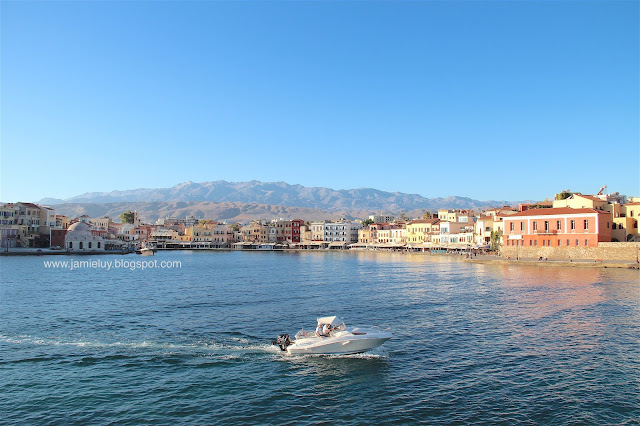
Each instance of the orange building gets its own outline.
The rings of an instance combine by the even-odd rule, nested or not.
[[[529,210],[504,217],[503,222],[504,226],[503,239],[505,246],[578,247],[596,247],[599,242],[610,242],[612,237],[611,213],[604,211],[586,208],[574,209],[563,207],[561,208],[546,208]]]

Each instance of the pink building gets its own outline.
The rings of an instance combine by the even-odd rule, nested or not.
[[[599,210],[584,208],[576,209],[564,208],[546,208],[529,210],[503,217],[503,242],[506,247],[514,246],[583,247],[596,247],[599,242],[610,242],[612,232],[611,213]]]

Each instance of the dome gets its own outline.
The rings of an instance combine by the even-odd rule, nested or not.
[[[95,237],[91,232],[90,226],[83,222],[76,222],[68,228],[66,235],[66,241],[92,240],[101,239],[100,237]]]

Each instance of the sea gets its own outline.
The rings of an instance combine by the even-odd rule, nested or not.
[[[640,274],[637,270],[557,267],[466,262],[457,256],[369,252],[316,251],[306,252],[229,252],[164,251],[152,256],[21,256],[0,258],[0,424],[418,424],[638,424],[640,420]],[[370,353],[338,356],[288,356],[270,343],[279,334],[314,329],[317,317],[339,315],[348,326],[371,326],[390,331],[394,338]],[[46,264],[51,261],[68,261],[67,266]]]

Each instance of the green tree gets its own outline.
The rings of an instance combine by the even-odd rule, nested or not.
[[[502,230],[497,230],[499,231],[492,231],[491,234],[491,249],[492,251],[496,251],[500,250],[501,246],[500,240],[501,240],[503,234]]]
[[[133,224],[134,220],[134,213],[130,211],[126,211],[128,212],[124,212],[118,217],[120,217],[121,223],[126,223]]]
[[[369,225],[374,223],[374,222],[371,218],[367,218],[361,222],[363,226],[364,227],[370,226]]]

